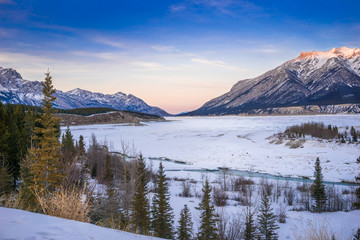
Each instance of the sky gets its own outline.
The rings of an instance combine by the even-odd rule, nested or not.
[[[149,1],[139,0],[123,1],[65,0],[61,1],[47,0],[0,0],[0,66],[6,68],[15,68],[26,80],[44,80],[44,73],[48,69],[52,72],[54,86],[59,90],[66,91],[78,88],[109,94],[120,92],[137,96],[152,106],[158,106],[171,113],[178,113],[197,109],[209,100],[226,92],[239,80],[255,77],[297,56],[303,51],[327,51],[335,47],[360,48],[360,1],[305,0],[299,1],[279,0],[275,1],[209,0]]]

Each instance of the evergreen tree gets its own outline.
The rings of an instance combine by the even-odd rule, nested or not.
[[[351,141],[356,142],[357,142],[357,136],[355,128],[352,126],[351,129],[350,133],[351,133],[353,140]]]
[[[85,153],[85,148],[84,139],[82,135],[80,135],[79,140],[79,145],[78,143],[79,151],[79,155],[81,156],[85,156],[86,152]]]
[[[258,239],[267,240],[274,240],[278,239],[278,235],[277,231],[279,228],[276,223],[276,217],[271,206],[268,196],[265,192],[264,193],[263,191],[262,196],[261,204],[258,217],[258,233],[259,231]]]
[[[147,197],[148,190],[147,185],[149,181],[148,175],[143,157],[141,155],[137,161],[136,182],[136,187],[135,191],[133,195],[131,217],[130,221],[132,230],[137,233],[143,234],[147,234],[150,230],[150,217],[149,219],[150,212],[149,201]]]
[[[75,149],[73,137],[69,128],[68,126],[66,132],[62,135],[61,148],[61,152],[63,156],[65,163],[68,162],[72,162],[73,159],[75,155]]]
[[[103,179],[106,185],[107,184],[108,186],[112,185],[113,179],[113,175],[111,165],[111,157],[109,153],[107,153],[105,157],[105,166],[104,170],[105,172],[103,176]]]
[[[252,212],[251,207],[247,207],[246,213],[245,216],[245,225],[244,236],[244,240],[254,240],[256,236],[256,227],[254,221],[254,212]]]
[[[204,185],[202,190],[203,194],[202,200],[198,207],[196,209],[201,211],[201,217],[200,215],[201,224],[199,228],[198,235],[197,235],[199,240],[208,240],[219,239],[218,232],[216,225],[218,218],[217,214],[215,214],[215,209],[213,205],[211,203],[211,188],[207,179],[206,180],[205,185]]]
[[[52,79],[49,71],[45,75],[45,80],[43,83],[43,89],[42,91],[44,96],[41,104],[43,112],[37,122],[42,127],[36,126],[34,130],[36,135],[35,136],[36,146],[29,150],[30,163],[30,172],[33,177],[32,189],[40,193],[52,192],[56,187],[60,186],[64,176],[61,172],[60,159],[60,143],[58,137],[59,131],[58,129],[59,123],[58,119],[53,116],[53,107],[52,105],[56,98],[54,95],[55,91],[52,84]]]
[[[357,200],[355,203],[353,203],[354,208],[356,209],[360,209],[360,187],[358,187],[355,191],[355,193]],[[359,175],[355,177],[356,182],[359,182],[360,180],[360,173]],[[360,157],[357,158],[357,163],[360,164]]]
[[[320,165],[320,161],[318,157],[316,160],[315,166],[315,170],[314,175],[315,179],[312,186],[312,191],[311,195],[315,202],[314,209],[315,211],[320,213],[321,212],[323,211],[326,203],[326,199],[327,199],[325,191],[325,187],[323,183],[323,176],[321,171],[322,169]]]
[[[170,197],[168,186],[168,183],[166,182],[166,178],[162,163],[160,162],[158,173],[156,174],[155,187],[155,194],[153,199],[152,216],[152,225],[154,236],[162,238],[171,239],[173,238],[173,217],[172,209],[169,203]]]
[[[9,174],[8,167],[5,165],[3,163],[1,167],[0,165],[0,196],[4,194],[8,194],[11,192],[12,188],[12,184],[13,178],[10,173]],[[1,165],[1,160],[0,163]]]
[[[360,228],[358,228],[357,231],[357,233],[353,236],[353,240],[360,240]]]
[[[178,240],[189,240],[193,239],[193,224],[191,218],[191,214],[189,208],[185,204],[184,207],[181,211],[180,214],[179,227],[178,225],[177,230]]]

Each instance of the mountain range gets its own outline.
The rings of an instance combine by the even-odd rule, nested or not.
[[[107,94],[97,93],[77,88],[70,91],[64,92],[60,90],[56,91],[55,96],[57,97],[54,103],[54,108],[67,109],[93,107],[107,107],[119,110],[125,110],[163,116],[168,116],[169,114],[165,111],[157,107],[150,106],[140,99],[130,94],[128,95],[121,92],[118,92],[114,94]],[[23,104],[35,106],[39,106],[43,97],[42,90],[42,84],[38,81],[34,81],[24,80],[20,74],[16,70],[9,68],[4,68],[0,67],[0,101],[3,103]]]
[[[287,62],[255,78],[238,81],[228,92],[207,102],[197,110],[188,113],[185,115],[220,115],[250,113],[261,113],[261,110],[270,111],[282,108],[300,106],[318,106],[318,109],[336,109],[323,106],[336,105],[343,105],[346,107],[337,109],[355,109],[360,110],[359,105],[355,107],[350,107],[346,104],[360,104],[360,49],[353,49],[342,47],[332,49],[326,52],[317,51],[307,52],[302,52],[298,57]]]

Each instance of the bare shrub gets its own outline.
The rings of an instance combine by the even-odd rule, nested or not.
[[[278,219],[279,223],[286,223],[287,213],[286,215],[287,209],[287,208],[285,204],[281,204],[279,205],[278,214]]]
[[[264,192],[268,197],[271,197],[274,186],[274,184],[269,181],[267,180],[269,179],[262,178],[259,184],[261,193],[260,194]]]
[[[307,122],[309,123],[304,123],[300,125],[294,125],[287,128],[284,133],[289,137],[300,137],[304,135],[310,135],[314,137],[325,139],[331,139],[335,138],[338,134],[337,127],[332,128],[326,127],[323,123],[311,122]]]
[[[293,228],[293,233],[296,240],[324,240],[341,239],[345,239],[340,236],[337,236],[331,228],[331,226],[329,222],[325,218],[323,219],[318,219],[313,221],[309,220],[305,222],[301,222],[295,225],[294,230]]]
[[[213,193],[214,203],[216,206],[226,206],[227,204],[228,195],[226,193],[223,189],[214,187],[213,189]]]
[[[295,198],[295,192],[293,187],[291,186],[289,187],[286,189],[285,189],[284,193],[285,199],[288,205],[291,206],[292,206]]]
[[[182,181],[181,184],[182,188],[182,192],[179,195],[179,196],[184,197],[192,197],[193,195],[191,193],[191,183],[188,181]]]
[[[242,191],[244,186],[247,185],[255,184],[254,183],[254,181],[250,179],[248,179],[244,177],[241,176],[237,178],[233,181],[232,182],[232,190],[235,191]]]
[[[89,194],[85,184],[84,187],[81,189],[75,187],[71,187],[67,189],[61,188],[57,191],[50,195],[50,194],[45,195],[38,193],[34,193],[39,203],[44,214],[52,216],[60,217],[73,220],[85,222],[89,222],[90,220],[89,216],[90,208],[91,207]]]
[[[289,146],[291,150],[292,149],[303,148],[303,143],[305,143],[305,140],[302,139],[298,140],[290,139],[290,140],[286,142],[285,146]]]

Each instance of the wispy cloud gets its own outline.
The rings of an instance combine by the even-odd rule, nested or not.
[[[103,38],[95,38],[94,41],[99,43],[107,45],[112,47],[119,48],[125,48],[125,44],[123,42],[109,39]]]
[[[188,0],[183,2],[171,5],[169,8],[171,12],[175,13],[184,11],[194,9],[194,7],[203,7],[213,9],[223,14],[229,15],[233,15],[235,16],[237,12],[246,13],[262,13],[263,9],[259,6],[251,2],[243,0]]]
[[[155,46],[151,46],[151,48],[157,51],[164,52],[170,52],[179,51],[179,49],[178,49],[173,46],[169,46],[157,45],[153,45]]]
[[[227,68],[238,71],[247,71],[247,69],[242,68],[238,66],[226,63],[222,61],[216,61],[203,58],[191,58],[191,61],[194,62],[204,64],[216,66],[218,66],[222,67]]]
[[[15,3],[11,0],[0,0],[0,4],[13,4]]]
[[[187,7],[183,4],[174,4],[170,6],[169,9],[171,12],[180,12],[185,10],[186,8]]]

